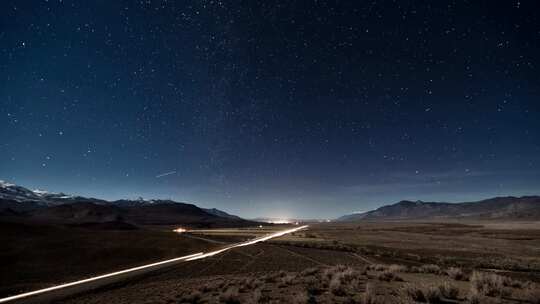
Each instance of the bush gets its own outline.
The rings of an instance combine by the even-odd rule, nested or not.
[[[406,296],[413,300],[414,302],[431,303],[435,304],[436,303],[444,303],[443,296],[442,291],[441,293],[440,287],[433,286],[429,286],[407,285],[405,288],[405,292]]]
[[[440,292],[445,298],[450,299],[457,299],[459,295],[459,290],[456,286],[452,285],[451,285],[447,282],[444,283],[438,286],[438,288]]]
[[[367,270],[378,271],[384,271],[388,269],[388,266],[383,264],[370,264],[372,265],[367,265],[366,268]]]
[[[438,287],[430,286],[428,287],[427,287],[424,293],[425,293],[425,297],[428,303],[441,303],[443,302],[442,297],[442,295]]]
[[[404,290],[407,296],[416,302],[426,302],[427,300],[423,290],[420,287],[411,285],[407,285]]]
[[[370,283],[368,283],[367,282],[366,287],[364,294],[362,296],[362,303],[365,304],[373,304],[377,303],[377,300],[376,295]]]
[[[419,269],[419,272],[425,273],[440,274],[441,272],[441,270],[439,266],[434,264],[424,264],[426,265],[422,265]]]
[[[273,283],[277,282],[277,275],[275,274],[270,274],[263,276],[261,279],[266,283]]]
[[[358,274],[353,268],[349,267],[346,267],[341,273],[343,281],[344,280],[348,281],[352,281],[358,278]]]
[[[472,289],[472,287],[469,293],[467,299],[468,297],[468,302],[471,304],[480,304],[482,301],[482,295],[480,295],[476,289]]]
[[[310,298],[305,292],[301,292],[294,295],[293,294],[292,303],[297,304],[306,304],[310,302]]]
[[[181,303],[200,303],[202,299],[202,295],[200,291],[196,290],[194,290],[189,293],[182,296],[179,301]]]
[[[481,295],[497,297],[501,297],[507,293],[504,288],[503,277],[495,274],[491,274],[474,271],[470,279],[471,283],[471,289]]]
[[[331,268],[326,268],[322,273],[322,279],[326,281],[330,281],[336,272],[337,270],[333,267]]]
[[[301,274],[301,275],[305,277],[306,276],[312,276],[316,275],[319,271],[319,269],[315,267],[311,267],[313,268],[308,268],[302,271]]]
[[[454,267],[450,267],[446,272],[449,277],[455,280],[463,280],[463,281],[467,280],[467,278],[465,274],[462,270],[461,268]]]
[[[248,292],[254,289],[259,285],[258,281],[253,278],[249,277],[247,278],[246,278],[242,281],[240,286],[239,291],[243,293],[244,292]]]
[[[330,280],[329,287],[330,290],[333,294],[341,296],[346,294],[344,293],[346,293],[344,285],[341,279],[341,277],[336,275]]]
[[[507,287],[510,287],[520,289],[524,288],[526,284],[523,282],[516,280],[513,279],[509,277],[502,277],[503,279],[503,285]]]
[[[251,293],[245,302],[248,304],[257,304],[262,302],[263,297],[261,292],[260,289],[256,289]]]
[[[203,285],[200,289],[200,291],[203,293],[207,293],[212,291],[213,289],[214,291],[214,286],[208,285],[210,284],[207,284]]]
[[[403,279],[394,272],[393,272],[389,270],[385,270],[377,276],[378,279],[382,281],[388,281],[386,282],[395,281],[403,281]]]
[[[235,288],[229,288],[222,294],[221,294],[219,298],[221,302],[229,304],[237,304],[241,303],[240,301],[240,297],[237,289]]]
[[[289,274],[281,278],[281,282],[280,285],[281,287],[285,287],[290,285],[293,284],[295,277],[293,274]]]
[[[389,271],[397,273],[398,272],[408,272],[408,267],[403,265],[391,264],[393,265],[388,266],[388,269]]]
[[[533,288],[528,289],[525,294],[525,299],[526,303],[536,304],[540,304],[540,289],[532,287]]]
[[[307,289],[308,296],[313,296],[321,294],[323,290],[321,286],[322,281],[314,277],[311,277],[305,281],[307,285]]]

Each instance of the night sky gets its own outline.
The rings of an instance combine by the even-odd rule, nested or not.
[[[108,199],[129,198],[168,198],[222,209],[242,216],[311,217],[330,218],[354,211],[363,211],[404,199],[458,202],[504,195],[540,194],[540,2],[533,1],[258,1],[16,1],[3,0],[0,4],[0,179],[31,187]]]

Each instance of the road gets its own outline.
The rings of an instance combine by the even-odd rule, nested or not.
[[[38,290],[0,299],[0,303],[12,302],[23,303],[46,303],[66,297],[116,283],[147,273],[175,265],[179,263],[202,259],[216,255],[234,248],[252,245],[261,242],[278,237],[304,229],[309,226],[306,225],[277,232],[243,242],[233,244],[214,251],[206,252],[201,252],[185,256],[136,267],[106,274],[85,279]]]

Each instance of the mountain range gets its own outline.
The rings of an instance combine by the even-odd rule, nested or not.
[[[437,202],[409,201],[401,201],[391,205],[387,205],[368,212],[345,215],[337,219],[337,221],[383,220],[406,220],[429,219],[503,219],[526,220],[540,220],[540,196],[532,196],[510,197],[497,197],[474,202],[453,203]]]
[[[239,217],[214,208],[210,209],[200,208],[192,204],[177,202],[170,200],[123,200],[109,201],[100,199],[69,195],[62,193],[53,193],[41,190],[32,190],[0,180],[0,220],[25,221],[44,223],[67,224],[123,223],[131,225],[183,225],[191,227],[225,227],[258,225],[256,222],[245,220]]]

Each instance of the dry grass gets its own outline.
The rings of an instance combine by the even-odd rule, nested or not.
[[[410,284],[406,285],[404,289],[405,297],[415,302],[430,303],[444,303],[446,299],[458,299],[459,295],[459,289],[446,282],[440,285],[432,285]]]
[[[333,294],[341,296],[345,295],[347,291],[348,285],[355,282],[357,278],[357,273],[350,267],[339,265],[340,266],[333,267],[329,269],[325,273],[326,277],[329,278],[329,289]]]
[[[412,268],[400,265],[375,264],[369,266],[356,268],[340,265],[328,267],[312,267],[300,272],[288,272],[282,271],[270,273],[263,277],[250,276],[230,281],[216,281],[207,283],[199,289],[203,294],[203,299],[196,294],[182,297],[182,302],[193,303],[218,301],[222,303],[267,303],[277,299],[281,301],[285,299],[290,303],[363,303],[367,304],[386,303],[410,303],[414,302],[427,303],[460,303],[464,301],[468,303],[485,303],[510,294],[509,289],[522,288],[514,297],[525,303],[534,303],[539,294],[532,288],[529,288],[534,285],[495,274],[482,272],[474,272],[471,277],[469,293],[458,287],[466,283],[453,283],[455,278],[463,280],[464,276],[463,271],[459,268],[449,268],[439,273],[435,281],[424,280],[416,281],[416,277],[424,277],[435,278],[432,273],[440,270],[437,265],[428,264],[417,268],[418,273],[409,273]],[[378,295],[373,288],[374,280],[389,282],[384,284]],[[365,276],[361,273],[367,268],[372,269],[376,275]],[[404,284],[394,282],[402,281],[400,272],[411,282],[417,282]],[[366,282],[365,289],[360,295],[357,291],[361,287]],[[219,283],[223,284],[222,288],[218,288]],[[403,292],[398,292],[400,287]],[[429,276],[423,274],[428,272]]]

